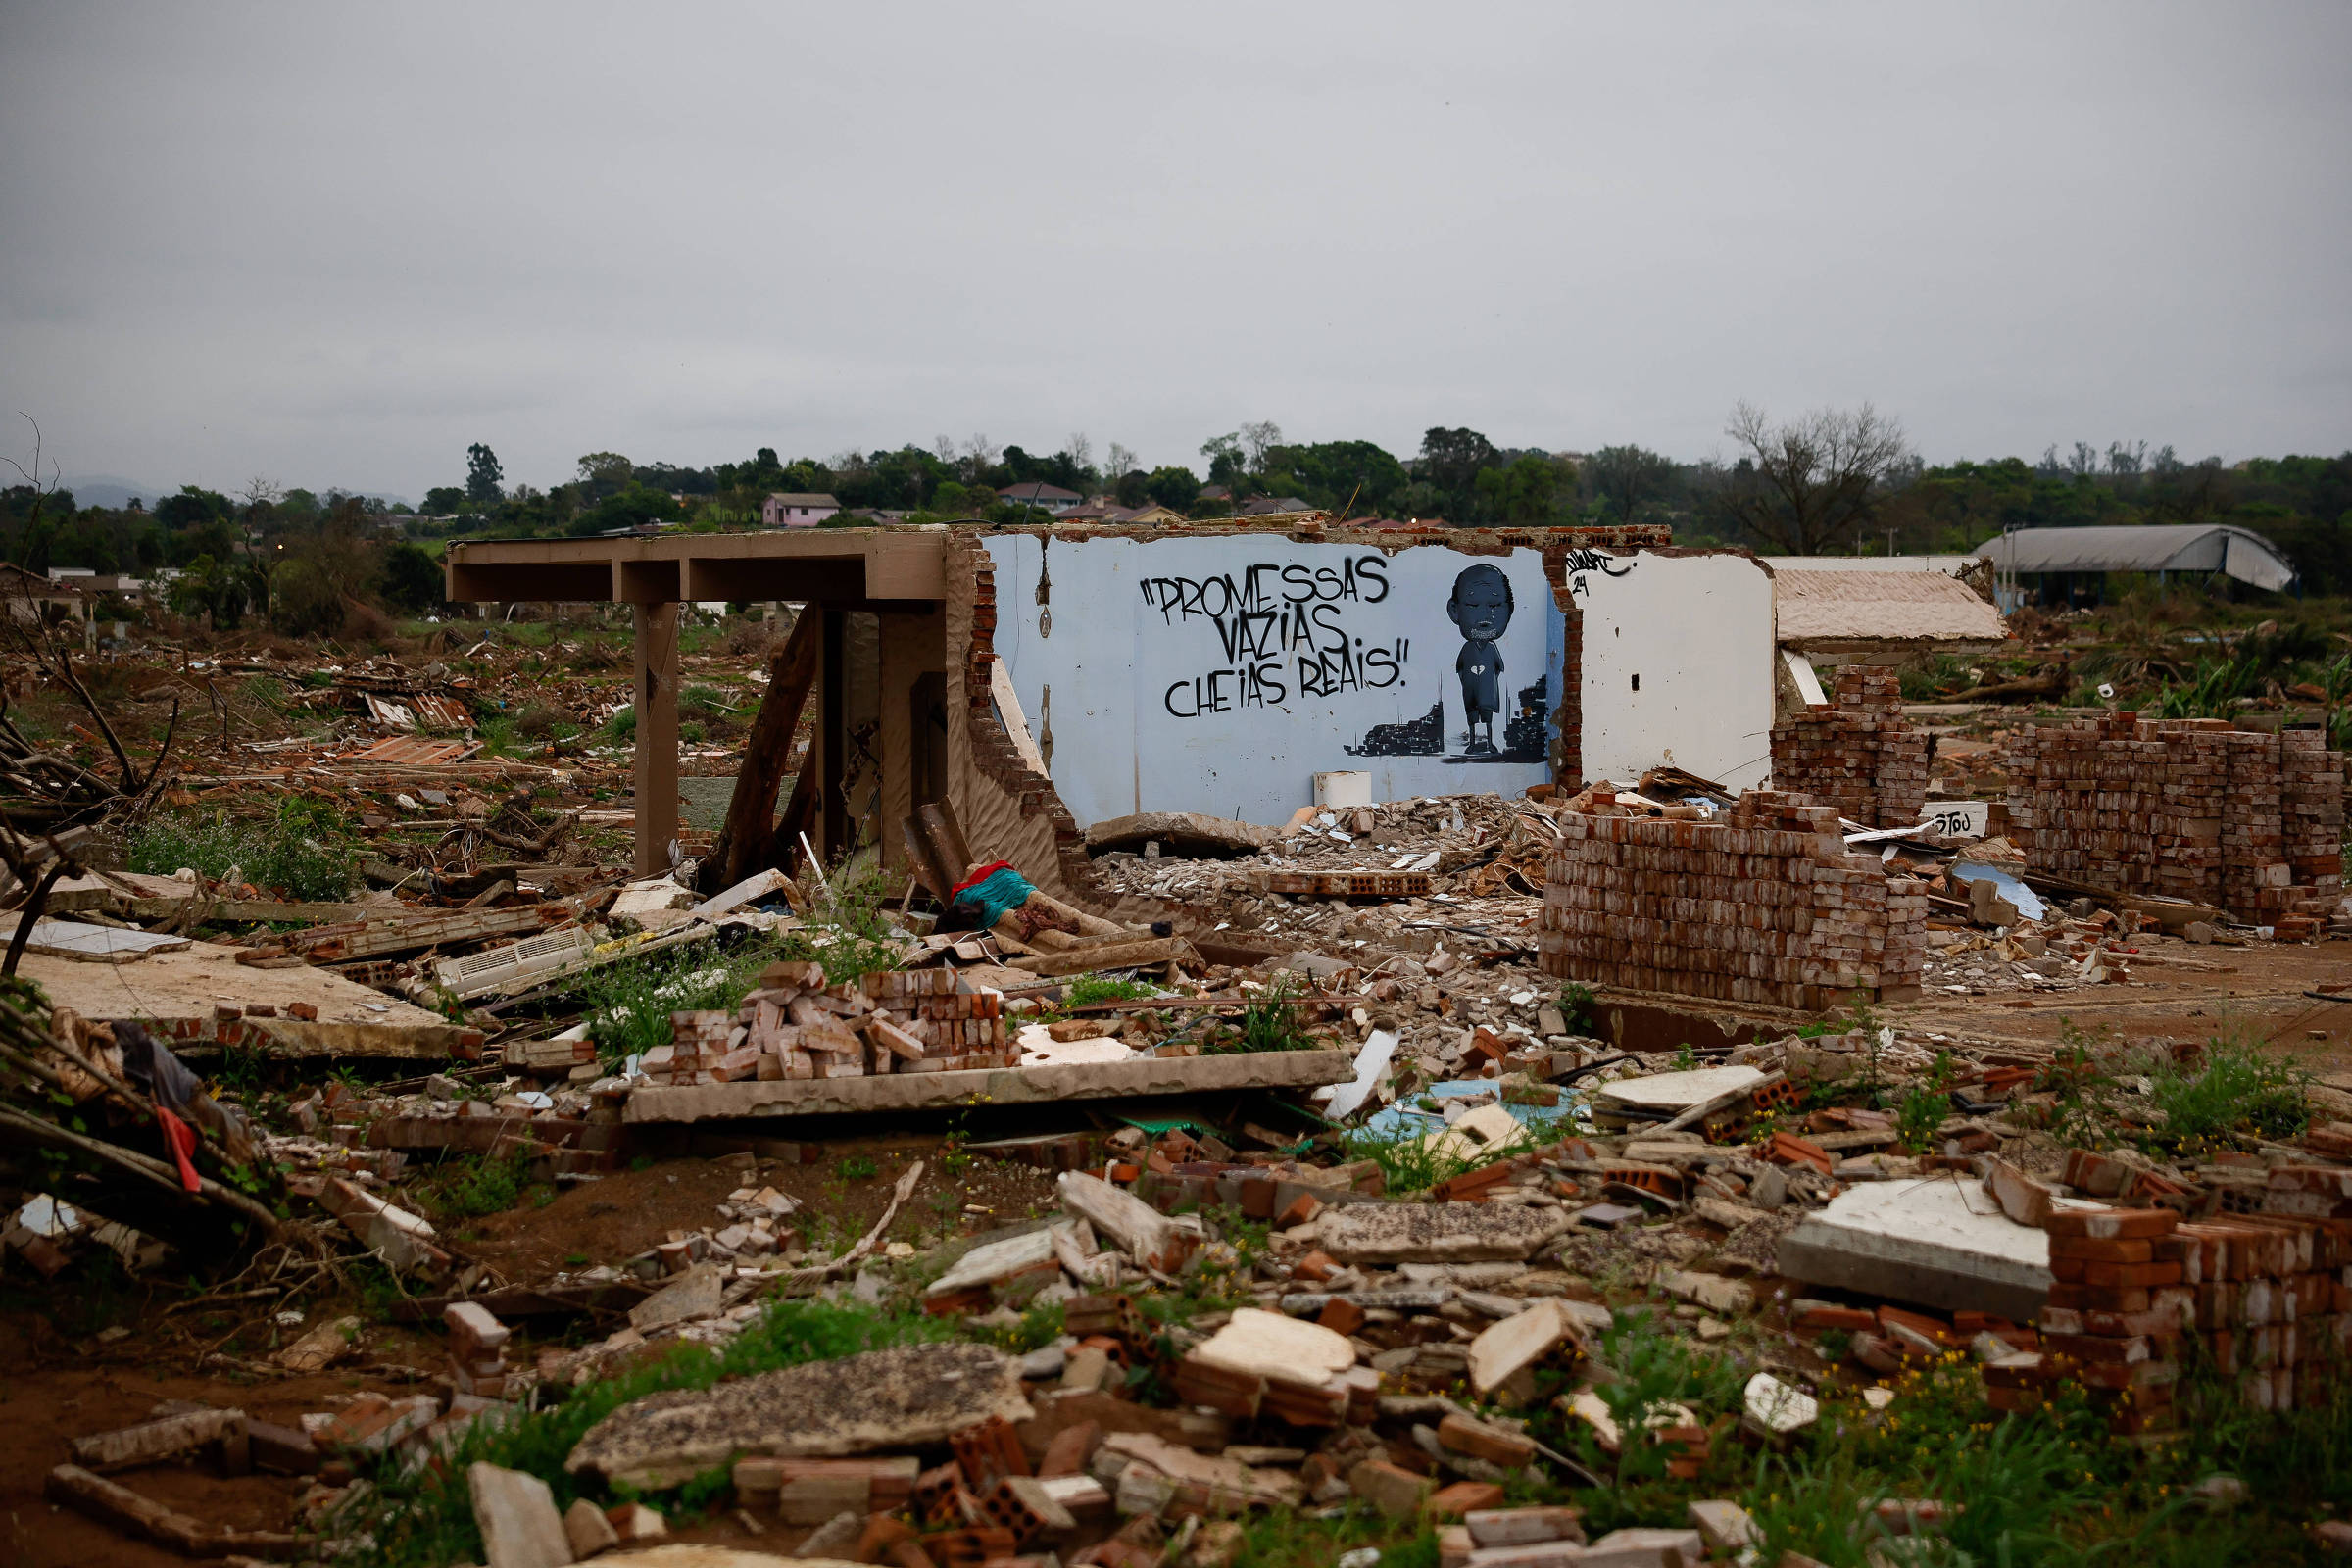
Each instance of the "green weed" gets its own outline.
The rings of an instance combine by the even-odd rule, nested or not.
[[[139,873],[168,876],[189,867],[212,879],[222,879],[232,869],[258,888],[299,901],[338,902],[348,897],[358,878],[358,846],[339,811],[325,804],[291,796],[281,801],[274,815],[261,821],[238,821],[221,812],[170,814],[153,817],[132,835],[126,847],[128,868]]]
[[[2209,1042],[2193,1067],[2182,1067],[2166,1055],[2150,1070],[2151,1098],[2166,1119],[2151,1139],[2171,1149],[2192,1151],[2216,1147],[2243,1135],[2278,1141],[2296,1137],[2308,1126],[2311,1112],[2305,1092],[2313,1075],[2293,1060],[2270,1056],[2248,1042],[2218,1038]]]
[[[1158,995],[1155,987],[1141,982],[1088,975],[1074,981],[1064,991],[1063,1007],[1072,1008],[1103,1003],[1144,1000]]]
[[[1203,1054],[1314,1050],[1317,1043],[1300,1025],[1296,993],[1287,974],[1248,1004],[1233,1030],[1204,1042]]]
[[[1383,1169],[1388,1194],[1422,1192],[1457,1175],[1547,1147],[1550,1123],[1523,1126],[1518,1134],[1465,1155],[1433,1147],[1439,1127],[1425,1129],[1409,1125],[1393,1130],[1356,1129],[1344,1135],[1344,1147],[1348,1160],[1371,1159]]]
[[[845,1157],[839,1162],[838,1171],[844,1181],[870,1181],[876,1176],[878,1168],[870,1157],[859,1154]]]
[[[672,1041],[672,1011],[735,1009],[756,985],[759,973],[777,956],[792,956],[788,945],[755,940],[724,956],[689,949],[660,953],[591,970],[580,977],[575,992],[584,1004],[589,1036],[597,1045],[599,1058],[608,1065]]]
[[[445,1159],[431,1175],[412,1185],[439,1216],[473,1217],[504,1212],[517,1206],[527,1186],[528,1158],[495,1159],[486,1155]]]
[[[1947,1095],[1930,1087],[1923,1087],[1906,1094],[1896,1110],[1895,1129],[1899,1146],[1911,1154],[1924,1154],[1933,1152],[1937,1132],[1951,1108]]]

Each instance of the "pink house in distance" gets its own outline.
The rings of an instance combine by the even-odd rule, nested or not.
[[[772,528],[813,526],[836,514],[841,509],[835,497],[829,494],[790,493],[769,493],[762,505],[762,519],[765,526]]]

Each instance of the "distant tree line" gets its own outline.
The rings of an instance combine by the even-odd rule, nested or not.
[[[876,513],[914,521],[1013,521],[1038,515],[1016,492],[1037,483],[1132,508],[1155,503],[1196,520],[1228,517],[1259,501],[1302,503],[1351,519],[1409,518],[1462,526],[1664,523],[1686,544],[1744,544],[1766,554],[1957,553],[2008,528],[2110,523],[2232,522],[2267,536],[2294,562],[2308,592],[2352,594],[2352,455],[2191,462],[2143,443],[2048,447],[2036,462],[2014,457],[1925,466],[1896,423],[1867,405],[1778,419],[1742,403],[1726,425],[1730,456],[1689,464],[1630,443],[1577,455],[1498,446],[1474,428],[1432,426],[1409,457],[1365,440],[1292,442],[1273,421],[1249,422],[1200,444],[1200,466],[1144,466],[1115,442],[1098,463],[1090,438],[1076,433],[1049,455],[976,436],[786,462],[765,446],[744,461],[694,468],[599,450],[580,457],[573,478],[546,489],[512,484],[487,442],[467,448],[463,482],[431,488],[416,511],[331,489],[321,496],[257,479],[235,498],[189,485],[152,507],[76,508],[70,492],[27,482],[0,490],[0,556],[35,570],[67,565],[144,575],[166,565],[182,570],[172,598],[230,626],[256,612],[289,632],[333,624],[358,603],[417,612],[439,601],[441,574],[432,554],[411,541],[455,535],[585,536],[661,524],[699,532],[757,525],[769,493],[830,493],[844,509],[835,525],[865,523]]]

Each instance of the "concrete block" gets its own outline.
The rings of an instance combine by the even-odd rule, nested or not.
[[[1582,1346],[1582,1330],[1558,1298],[1544,1298],[1513,1316],[1496,1321],[1470,1342],[1468,1368],[1474,1392],[1482,1398],[1522,1370],[1527,1369],[1565,1346]]]
[[[549,1485],[535,1476],[477,1461],[467,1467],[467,1485],[475,1520],[483,1541],[487,1568],[561,1568],[574,1561],[574,1553],[564,1518],[557,1511]]]
[[[1791,1279],[1948,1309],[1974,1309],[2027,1322],[2038,1311],[2052,1284],[2047,1234],[2010,1222],[1992,1198],[1971,1185],[1945,1180],[1877,1182],[1850,1188],[1804,1221],[1780,1242],[1779,1270]]]
[[[1342,1206],[1322,1215],[1316,1224],[1319,1244],[1334,1259],[1353,1263],[1440,1262],[1525,1259],[1566,1231],[1571,1223],[1566,1210],[1455,1202],[1420,1204],[1362,1204]]]

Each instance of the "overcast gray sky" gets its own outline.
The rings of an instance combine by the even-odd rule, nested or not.
[[[1203,438],[1265,417],[1296,439],[1370,438],[1403,454],[1436,422],[1556,451],[1634,441],[1690,459],[1715,451],[1735,400],[1782,412],[1873,399],[1933,462],[2124,438],[2235,457],[2352,446],[2352,6],[2311,5],[48,5],[0,0],[0,418],[34,413],[66,471],[235,488],[251,475],[405,493],[462,480],[466,443],[490,442],[514,482],[558,483],[592,449],[701,466],[774,445],[786,458],[975,433],[1051,452],[1073,430],[1194,466]]]

